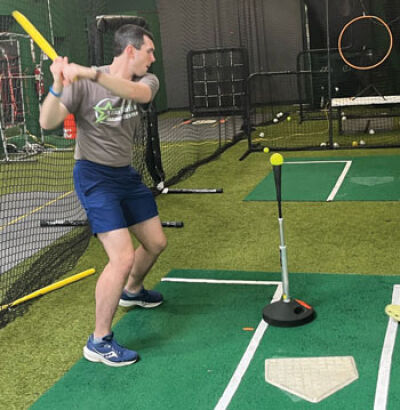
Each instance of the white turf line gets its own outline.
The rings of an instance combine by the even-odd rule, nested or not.
[[[374,406],[374,410],[386,410],[389,389],[392,358],[398,327],[398,322],[391,318],[389,318],[383,346],[381,356],[378,373],[377,383]],[[400,285],[394,285],[392,296],[392,304],[400,304]]]
[[[268,325],[262,318],[251,340],[234,373],[223,394],[214,409],[215,410],[225,410],[230,403],[240,384],[242,379],[248,368],[261,341],[264,334],[268,327]],[[271,302],[279,301],[283,292],[281,282],[277,287]]]
[[[322,161],[299,161],[285,162],[285,164],[314,164],[335,163],[344,163],[346,164],[334,187],[328,197],[326,201],[328,202],[333,200],[340,188],[352,164],[352,160],[330,160],[326,161],[320,160]]]
[[[353,161],[346,161],[346,164],[343,170],[334,187],[327,199],[327,201],[332,201],[336,195],[340,188],[351,166],[352,162]]]
[[[398,326],[398,322],[389,317],[379,368],[375,398],[374,410],[386,410],[390,379],[391,364]],[[225,410],[230,403],[239,386],[242,379],[259,345],[264,334],[269,325],[263,320],[261,320],[245,352],[223,394],[217,404],[214,410]],[[280,300],[282,293],[282,283],[278,281],[254,281],[232,280],[198,279],[178,278],[162,278],[161,281],[168,282],[200,283],[219,284],[234,284],[257,285],[278,285],[271,302]],[[392,304],[400,304],[400,285],[394,285],[392,297]]]
[[[229,284],[250,285],[280,285],[282,281],[267,281],[233,280],[228,280],[206,279],[185,278],[169,277],[165,277],[160,280],[166,282],[174,282],[193,283],[197,283],[220,284]]]
[[[214,409],[215,410],[225,410],[230,403],[240,384],[242,379],[248,368],[261,341],[264,334],[268,327],[268,324],[262,319],[258,325],[250,342],[223,394]],[[251,285],[277,285],[276,289],[271,302],[279,301],[283,293],[282,286],[282,282],[278,281],[255,281],[233,280],[198,279],[179,278],[167,277],[162,279],[162,281],[169,282],[199,283],[218,284],[228,284]]]
[[[312,160],[308,161],[294,161],[284,162],[285,165],[294,164],[317,164],[334,163],[343,163],[350,162],[347,160],[317,160],[315,161]]]

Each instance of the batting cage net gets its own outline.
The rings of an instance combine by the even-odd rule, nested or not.
[[[0,4],[0,256],[0,327],[25,309],[26,304],[15,308],[3,308],[17,299],[53,282],[73,267],[88,243],[90,232],[85,223],[85,216],[75,195],[72,182],[73,153],[77,128],[72,115],[57,130],[43,131],[39,124],[40,105],[51,84],[50,61],[13,18],[11,13],[17,7],[55,48],[56,52],[74,62],[89,66],[109,65],[113,59],[112,40],[115,31],[123,24],[136,24],[148,28],[154,36],[156,62],[150,67],[160,80],[160,90],[152,104],[138,106],[141,122],[133,144],[133,166],[141,173],[146,184],[157,194],[194,172],[198,166],[217,157],[226,149],[241,139],[247,139],[247,148],[242,157],[268,147],[272,150],[320,149],[400,146],[400,47],[396,40],[400,35],[400,5],[390,0],[351,0],[340,2],[329,0],[208,0],[204,1],[188,0],[75,0],[56,2],[52,0],[18,1],[3,0]]]
[[[276,150],[288,150],[400,146],[399,65],[400,49],[394,40],[400,29],[400,7],[393,1],[358,0],[341,2],[310,0],[303,0],[297,12],[302,34],[302,43],[294,47],[291,58],[283,68],[272,62],[266,65],[266,69],[251,73],[247,82],[248,103],[246,129],[248,140],[248,150],[244,153],[243,158],[253,151],[261,151],[266,147]]]
[[[49,69],[50,61],[15,21],[11,13],[17,5],[9,0],[0,3],[0,222],[0,328],[26,310],[27,303],[8,309],[7,305],[51,283],[73,268],[87,246],[90,235],[87,227],[72,228],[68,227],[47,228],[40,225],[40,220],[63,218],[79,219],[83,217],[83,212],[74,194],[72,181],[73,153],[75,141],[69,127],[46,132],[41,129],[39,123],[40,106],[51,82]],[[18,7],[61,55],[68,55],[74,60],[85,62],[88,44],[81,34],[71,29],[71,20],[78,26],[85,27],[85,16],[77,16],[73,9],[79,9],[78,0],[54,10],[51,2],[44,1],[34,2],[18,2]]]

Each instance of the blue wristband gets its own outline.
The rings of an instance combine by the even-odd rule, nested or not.
[[[49,92],[53,95],[58,98],[61,97],[62,93],[62,90],[61,92],[57,92],[53,90],[52,86],[49,87]]]

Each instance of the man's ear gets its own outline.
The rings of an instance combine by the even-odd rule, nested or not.
[[[134,46],[130,44],[128,44],[125,49],[125,53],[126,51],[129,56],[135,56],[136,50]]]

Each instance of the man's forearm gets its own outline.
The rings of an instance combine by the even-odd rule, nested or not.
[[[114,94],[122,98],[134,100],[140,103],[146,103],[150,101],[152,97],[152,93],[150,88],[148,85],[132,81],[123,77],[122,75],[114,74],[110,74],[103,71],[97,71],[96,69],[72,63],[65,67],[63,72],[64,78],[66,78],[68,82],[78,81],[81,79],[85,79],[97,82],[99,84],[110,91]]]
[[[150,102],[152,96],[151,91],[149,86],[118,77],[104,72],[96,73],[90,78],[92,79],[96,78],[96,82],[109,90],[114,94],[122,98],[135,100],[137,102],[142,103],[146,103]]]
[[[62,86],[53,85],[42,105],[40,113],[40,126],[44,129],[53,129],[59,126],[62,122],[68,113],[68,112],[64,105],[60,102],[58,94],[62,94]]]

